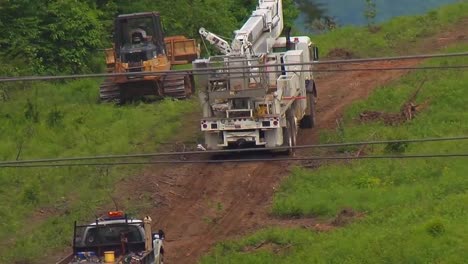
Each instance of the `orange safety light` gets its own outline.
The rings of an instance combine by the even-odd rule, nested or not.
[[[123,211],[109,211],[108,213],[108,217],[112,218],[123,217],[125,216],[123,215],[125,215]]]

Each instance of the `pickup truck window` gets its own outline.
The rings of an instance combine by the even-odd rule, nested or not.
[[[99,245],[120,244],[124,240],[129,243],[134,243],[145,242],[137,226],[127,225],[108,225],[106,226],[100,226],[96,228],[96,226],[88,227],[86,232],[84,241],[79,241],[84,243],[84,245],[89,246]]]

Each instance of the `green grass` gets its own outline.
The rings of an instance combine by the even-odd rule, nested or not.
[[[272,213],[280,217],[293,216],[308,216],[320,219],[330,219],[346,208],[363,213],[364,217],[356,220],[349,225],[325,232],[302,229],[267,229],[237,241],[224,242],[218,245],[211,254],[203,259],[201,263],[464,263],[468,257],[468,227],[465,222],[468,217],[468,163],[465,157],[449,159],[365,160],[325,166],[317,170],[295,168],[292,173],[284,182],[274,198]],[[353,104],[346,112],[342,132],[326,132],[321,135],[321,142],[353,141],[406,138],[442,137],[466,135],[468,128],[468,72],[464,70],[413,72],[399,81],[378,89],[366,100]],[[431,100],[429,107],[411,122],[398,126],[386,126],[381,122],[360,124],[356,119],[363,110],[399,112],[400,107],[420,84],[426,79],[417,101]],[[410,144],[400,149],[405,154],[428,153],[467,153],[468,141]],[[451,59],[434,59],[424,63],[429,66],[463,64],[467,58]],[[266,248],[245,252],[247,247],[258,245],[265,241],[276,244],[278,248],[288,248],[275,252]],[[378,155],[391,153],[392,148],[381,146],[367,149],[368,153]],[[445,51],[459,52],[468,50],[467,44]]]
[[[380,30],[374,34],[365,27],[346,26],[337,29],[325,34],[312,37],[312,40],[317,44],[320,49],[321,54],[325,55],[335,48],[342,48],[352,52],[355,56],[362,57],[373,57],[395,55],[406,53],[407,51],[406,47],[414,47],[419,39],[425,37],[430,36],[442,30],[447,26],[455,23],[466,16],[468,12],[468,1],[461,1],[461,2],[443,7],[439,9],[432,11],[425,15],[417,16],[404,16],[396,18],[382,24]]]
[[[98,80],[80,80],[63,84],[49,83],[22,84],[21,88],[10,89],[6,92],[8,100],[0,103],[0,156],[3,160],[28,159],[116,154],[124,154],[156,151],[159,142],[167,141],[182,125],[182,117],[197,107],[196,100],[179,101],[165,100],[151,104],[138,103],[122,106],[98,103]],[[91,220],[98,208],[110,203],[110,195],[117,180],[130,176],[142,168],[103,167],[72,167],[67,168],[15,169],[0,168],[0,248],[0,263],[9,263],[13,260],[31,261],[46,252],[69,245],[72,234],[74,220]],[[53,217],[49,218],[41,216],[40,209],[48,215],[52,212]]]
[[[188,64],[180,64],[172,65],[172,69],[175,70],[187,70],[192,69],[192,64],[190,63]]]

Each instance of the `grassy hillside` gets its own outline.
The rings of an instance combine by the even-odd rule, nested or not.
[[[320,219],[330,219],[335,217],[344,209],[355,212],[361,217],[354,217],[350,223],[325,232],[319,232],[303,228],[289,229],[276,228],[263,230],[241,240],[220,243],[211,254],[203,259],[201,263],[464,263],[468,256],[466,249],[468,238],[468,228],[465,223],[468,218],[468,183],[466,158],[447,159],[364,160],[325,166],[315,170],[295,168],[274,197],[272,213],[280,217],[314,217]],[[413,72],[399,81],[376,90],[368,100],[355,103],[346,112],[342,130],[322,133],[321,143],[329,142],[452,136],[464,135],[468,130],[468,91],[466,87],[468,76],[467,70]],[[431,24],[428,19],[424,27],[414,21],[424,21],[427,17],[399,18],[383,25],[381,31],[370,35],[366,30],[347,28],[319,37],[317,41],[325,51],[335,47],[348,47],[357,54],[368,56],[396,53],[389,44],[384,41],[383,36],[393,36],[395,47],[408,45],[405,41],[414,41],[415,46],[419,38],[441,28],[438,24]],[[423,81],[425,81],[417,98],[419,104],[429,99],[429,106],[411,122],[390,127],[382,122],[359,123],[359,113],[368,110],[386,112],[399,112],[401,106]],[[377,146],[366,148],[366,154],[462,153],[468,149],[468,141]],[[440,15],[436,22],[452,23],[466,14],[466,2],[433,12],[428,16]],[[429,66],[463,64],[467,58],[452,59],[435,59],[425,62]],[[460,45],[445,52],[458,52],[468,50],[468,45]],[[335,150],[339,152],[356,152],[356,147]],[[404,29],[401,35],[396,34],[396,28]],[[360,41],[363,34],[366,40]]]
[[[420,39],[431,35],[442,30],[448,25],[452,24],[460,20],[460,18],[465,18],[468,11],[468,1],[463,1],[459,3],[445,6],[420,16],[404,16],[393,19],[380,25],[378,32],[371,32],[365,27],[346,26],[332,31],[326,34],[316,36],[312,36],[313,41],[319,46],[323,55],[328,54],[333,48],[343,48],[350,51],[357,57],[372,57],[388,55],[394,55],[407,52],[407,47],[412,47]]]
[[[139,152],[154,152],[161,141],[167,141],[181,126],[182,116],[196,108],[196,100],[178,101],[167,100],[153,104],[138,103],[121,107],[110,104],[98,104],[98,80],[81,80],[68,83],[25,83],[15,89],[3,90],[4,101],[0,102],[0,158],[6,160],[116,154],[123,154]],[[107,168],[85,167],[73,167],[71,168],[27,169],[12,169],[0,168],[0,230],[0,263],[11,263],[10,260],[31,260],[44,254],[45,250],[69,244],[73,227],[72,222],[77,219],[90,219],[103,204],[109,204],[115,182],[122,177],[132,175],[137,168],[111,167]]]

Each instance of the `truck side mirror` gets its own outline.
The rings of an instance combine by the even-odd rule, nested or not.
[[[318,61],[319,59],[319,51],[318,47],[314,46],[313,49],[313,61]]]

